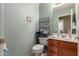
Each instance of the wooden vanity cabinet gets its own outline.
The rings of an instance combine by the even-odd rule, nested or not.
[[[58,54],[58,41],[57,40],[53,40],[49,39],[48,42],[48,56],[57,56]]]
[[[48,42],[48,56],[77,56],[77,43],[70,42],[64,41],[53,39],[49,39]]]

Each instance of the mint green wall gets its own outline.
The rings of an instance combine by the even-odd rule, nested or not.
[[[75,11],[75,7],[70,7],[72,8],[68,8],[63,10],[57,11],[53,10],[53,21],[52,19],[53,25],[53,29],[52,27],[53,33],[57,33],[58,29],[58,21],[59,23],[58,17],[60,16],[67,15],[71,14],[71,9],[72,9],[74,13]]]
[[[28,3],[30,4],[26,3],[17,3],[19,4],[15,3],[9,3],[11,4],[7,3],[7,5],[5,2],[4,7],[4,29],[5,27],[4,32],[4,36],[7,42],[7,45],[10,50],[11,55],[15,56],[19,56],[30,55],[28,54],[32,53],[32,48],[35,43],[35,39],[36,25],[39,25],[37,23],[39,20],[39,4],[35,3]],[[25,17],[30,16],[31,18],[31,22],[27,22],[27,18]]]
[[[0,37],[2,37],[2,14],[1,3],[0,6]]]

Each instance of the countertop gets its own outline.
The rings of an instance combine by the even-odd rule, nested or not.
[[[49,35],[48,39],[52,39],[65,41],[69,42],[78,43],[79,43],[78,39],[68,38],[57,38],[50,36]]]

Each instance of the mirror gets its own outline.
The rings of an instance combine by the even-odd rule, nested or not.
[[[58,33],[58,32],[61,33],[68,34],[70,31],[72,34],[76,34],[76,22],[75,9],[75,3],[66,3],[62,5],[57,7],[53,8],[53,21],[54,27],[54,31]]]

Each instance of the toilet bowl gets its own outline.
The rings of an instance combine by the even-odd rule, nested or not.
[[[32,53],[35,53],[35,55],[38,55],[42,53],[43,51],[44,45],[38,44],[37,44],[33,46],[32,49]]]
[[[41,55],[43,53],[44,49],[44,45],[48,45],[46,44],[47,40],[46,38],[39,38],[39,40],[40,44],[37,44],[32,47],[32,53],[33,53],[37,56]],[[43,41],[43,39],[44,39],[44,40]]]

